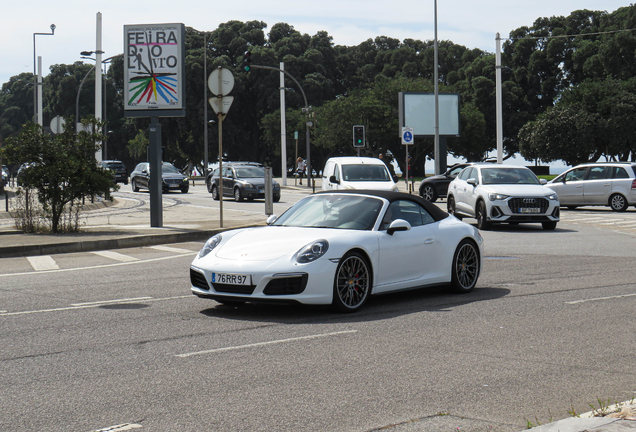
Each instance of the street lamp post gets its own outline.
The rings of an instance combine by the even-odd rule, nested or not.
[[[38,75],[36,69],[36,35],[53,35],[56,28],[55,24],[50,24],[51,33],[33,33],[33,59],[34,57],[33,63],[34,67],[33,71],[34,79],[34,110],[33,123],[37,122],[38,117],[37,104],[38,80]]]
[[[96,67],[97,62],[89,71],[84,77],[80,84],[76,98],[76,113],[75,117],[76,127],[76,131],[79,131],[79,99],[82,88],[84,83],[87,78]],[[95,61],[97,61],[89,56],[95,53],[92,51],[81,51],[81,58],[88,59]],[[102,60],[102,64],[109,63],[114,58],[124,54],[119,54]],[[96,81],[95,85],[97,86],[99,84]],[[106,102],[105,97],[104,99],[104,105]],[[103,85],[100,81],[99,85]],[[100,72],[100,78],[102,76]],[[101,71],[101,64],[100,68]]]

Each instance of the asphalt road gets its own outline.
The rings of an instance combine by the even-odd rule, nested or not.
[[[636,289],[632,268],[636,251],[636,210],[618,215],[602,208],[563,213],[563,220],[553,233],[534,226],[505,227],[484,232],[487,259],[477,288],[468,295],[456,295],[437,288],[376,297],[359,313],[341,316],[321,307],[250,306],[234,309],[189,294],[188,265],[201,245],[197,243],[51,256],[58,269],[46,270],[51,260],[0,259],[0,431],[94,431],[122,424],[148,431],[367,431],[376,430],[521,431],[527,426],[569,416],[568,411],[585,412],[600,398],[611,402],[629,400],[636,390],[634,328]],[[190,205],[197,205],[197,194],[186,194]],[[438,419],[435,428],[425,426],[430,419]]]

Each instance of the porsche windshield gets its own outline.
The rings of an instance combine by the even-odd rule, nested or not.
[[[539,185],[540,182],[534,173],[530,169],[519,167],[521,168],[483,168],[481,169],[483,184],[528,184]]]
[[[302,200],[293,206],[277,219],[271,226],[312,227],[368,230],[372,229],[383,204],[381,199],[367,196],[319,194]]]

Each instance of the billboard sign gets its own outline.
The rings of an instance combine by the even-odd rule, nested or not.
[[[399,108],[400,136],[404,126],[413,127],[413,135],[420,137],[435,136],[435,101],[433,93],[419,93],[399,92]],[[444,136],[460,136],[460,99],[459,94],[449,93],[439,93],[439,135]]]
[[[185,72],[184,61],[185,29],[184,24],[177,23],[173,24],[158,24],[124,25],[124,108],[126,117],[169,117],[185,115]]]

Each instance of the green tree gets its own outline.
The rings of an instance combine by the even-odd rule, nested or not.
[[[25,188],[37,190],[38,199],[50,220],[52,232],[57,234],[61,217],[66,209],[87,194],[109,198],[111,188],[116,188],[111,172],[98,166],[94,156],[99,147],[96,143],[106,139],[102,134],[82,132],[76,133],[72,127],[60,134],[52,137],[41,130],[38,124],[29,123],[17,136],[8,138],[1,154],[11,162],[19,164],[32,162],[32,166],[24,171],[21,177],[21,183]],[[94,120],[84,120],[85,126],[92,126],[94,130],[100,130],[101,123]],[[73,124],[73,118],[66,118],[66,124]]]

